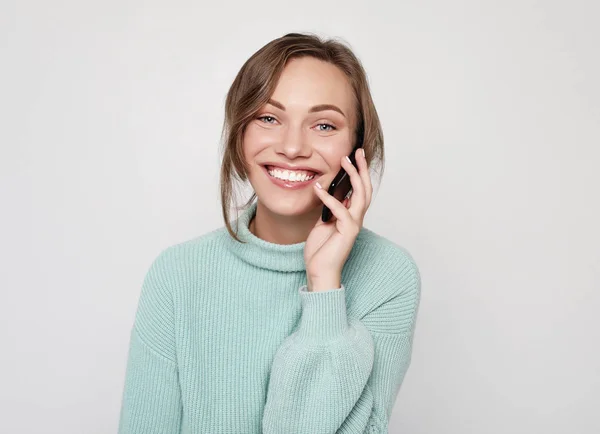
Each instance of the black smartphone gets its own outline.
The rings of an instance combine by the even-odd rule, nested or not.
[[[328,193],[333,196],[338,200],[342,202],[352,189],[350,178],[344,168],[341,169],[328,187]],[[356,144],[349,156],[351,162],[356,168],[357,166],[355,157],[356,149],[363,147],[364,132],[361,127],[357,133]],[[332,218],[333,214],[329,208],[325,205],[323,205],[322,214],[322,221],[327,222]]]

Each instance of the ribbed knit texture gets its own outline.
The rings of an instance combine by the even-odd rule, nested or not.
[[[235,241],[224,227],[165,249],[156,257],[145,276],[132,329],[118,434],[254,434],[387,433],[389,417],[411,359],[412,344],[420,298],[421,279],[416,263],[406,249],[363,227],[344,266],[341,287],[321,292],[307,292],[303,252],[305,244],[279,245],[261,240],[249,231],[248,224],[256,209],[256,202],[232,223],[246,244]]]

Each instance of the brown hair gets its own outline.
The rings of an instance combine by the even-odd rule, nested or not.
[[[274,92],[279,78],[288,60],[306,56],[310,56],[333,64],[346,74],[353,90],[356,105],[355,132],[362,131],[364,135],[363,147],[369,167],[378,166],[380,180],[384,169],[384,146],[382,128],[371,96],[366,73],[359,60],[347,45],[334,39],[324,40],[311,33],[289,33],[264,45],[245,62],[235,78],[227,94],[225,104],[225,116],[221,138],[223,155],[220,176],[220,191],[223,216],[227,230],[234,239],[243,243],[231,227],[229,213],[231,203],[235,201],[234,179],[244,182],[247,180],[248,167],[244,157],[243,146],[243,137],[246,127]],[[254,192],[241,209],[247,208],[257,197]]]

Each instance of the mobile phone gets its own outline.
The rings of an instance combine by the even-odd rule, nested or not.
[[[341,202],[345,199],[352,189],[350,178],[344,168],[341,169],[328,187],[328,193]],[[357,134],[356,143],[349,156],[351,162],[356,168],[357,166],[355,157],[356,149],[363,147],[364,133],[363,128],[360,128]],[[331,219],[333,215],[330,209],[325,205],[323,205],[322,214],[322,221],[327,222]]]

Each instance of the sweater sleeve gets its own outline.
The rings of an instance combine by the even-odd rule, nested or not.
[[[410,260],[410,265],[404,269],[400,289],[391,297],[371,310],[360,319],[347,316],[345,287],[321,292],[307,292],[306,286],[301,287],[302,314],[298,329],[285,339],[275,355],[272,365],[263,417],[263,434],[297,433],[326,434],[387,434],[390,414],[411,359],[412,345],[417,312],[420,299],[420,276],[415,264]]]
[[[174,329],[173,300],[171,289],[168,280],[168,270],[166,264],[168,253],[168,248],[155,259],[145,277],[143,282],[134,323],[131,330],[128,356],[122,400],[118,434],[180,434],[182,407],[175,348]]]

